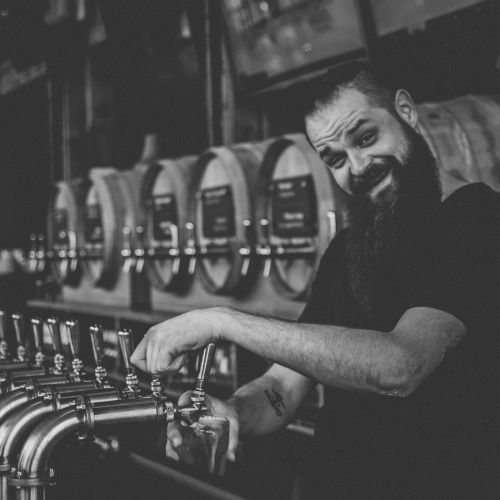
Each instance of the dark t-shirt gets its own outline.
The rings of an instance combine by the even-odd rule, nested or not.
[[[459,345],[448,350],[438,368],[408,397],[400,398],[327,388],[324,407],[317,422],[316,435],[306,498],[413,498],[417,499],[440,498],[500,498],[500,195],[481,183],[467,185],[456,191],[443,202],[437,215],[437,229],[423,253],[410,264],[402,284],[386,293],[391,299],[370,317],[363,312],[350,292],[345,262],[346,231],[340,233],[330,245],[321,261],[308,303],[299,321],[385,331],[391,331],[404,312],[413,307],[429,307],[448,312],[463,322],[467,329],[466,337]]]

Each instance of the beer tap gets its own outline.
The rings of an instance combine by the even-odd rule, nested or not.
[[[136,246],[134,253],[136,261],[135,264],[135,271],[137,274],[141,274],[144,266],[145,260],[145,254],[146,254],[144,246],[144,226],[140,225],[136,227],[136,235],[137,239]]]
[[[122,228],[123,242],[123,246],[121,251],[121,255],[123,260],[123,264],[122,268],[124,273],[129,273],[134,265],[134,260],[131,241],[132,237],[130,227],[125,226]]]
[[[7,314],[5,310],[0,310],[0,362],[3,362],[9,360],[9,354],[7,338]]]
[[[272,249],[270,244],[269,229],[269,220],[266,218],[261,218],[259,221],[260,232],[261,234],[261,240],[265,243],[256,245],[256,255],[264,259],[264,265],[262,274],[266,278],[270,276],[272,263]]]
[[[96,366],[95,371],[95,378],[98,383],[102,384],[106,381],[107,377],[107,372],[103,364],[104,356],[104,349],[103,330],[102,326],[98,324],[95,324],[90,326],[89,330],[94,358]]]
[[[189,405],[181,407],[176,407],[174,411],[177,419],[183,420],[193,424],[200,416],[208,411],[205,401],[205,391],[216,348],[215,343],[209,343],[203,350],[201,356],[194,389],[190,397],[191,401]]]
[[[126,371],[126,391],[130,394],[134,394],[138,393],[139,382],[134,365],[130,362],[130,358],[134,349],[132,331],[129,329],[120,329],[118,332],[118,336],[119,344],[122,356]]]
[[[46,257],[45,241],[45,237],[43,233],[39,233],[37,237],[36,263],[36,271],[39,273],[43,273],[45,269]]]
[[[53,347],[54,351],[54,366],[51,371],[53,375],[58,375],[62,374],[65,370],[65,358],[62,353],[60,331],[60,322],[58,318],[54,317],[47,318],[47,323]]]
[[[25,327],[23,315],[19,313],[15,313],[11,315],[13,323],[17,343],[16,356],[17,356],[16,361],[18,362],[25,363],[27,360],[27,353],[25,345]]]
[[[76,271],[78,263],[77,256],[78,256],[77,245],[77,236],[76,231],[72,230],[68,230],[68,244],[67,257],[69,270],[72,274]]]
[[[80,335],[79,324],[77,320],[67,320],[65,323],[66,330],[68,335],[69,345],[72,357],[72,372],[71,376],[74,381],[81,381],[82,377],[83,366],[83,362],[80,356]]]
[[[44,345],[43,332],[43,321],[39,318],[31,318],[31,323],[33,335],[34,344],[35,348],[35,366],[39,367],[43,367],[45,363]]]
[[[195,236],[195,228],[194,223],[190,221],[191,222],[186,222],[185,227],[187,237],[186,240],[186,244],[183,249],[183,254],[189,259],[188,268],[188,275],[194,275],[196,268],[196,260],[197,252]]]
[[[27,255],[26,264],[27,271],[30,273],[36,273],[38,265],[37,258],[37,236],[35,233],[31,233],[29,238],[30,242],[30,248]]]
[[[253,225],[251,219],[244,219],[243,222],[245,236],[245,240],[247,244],[239,248],[239,253],[243,258],[240,273],[242,277],[246,276],[250,268],[252,253],[253,255],[254,250],[251,245],[251,243],[249,243],[253,241],[253,233],[252,235]]]

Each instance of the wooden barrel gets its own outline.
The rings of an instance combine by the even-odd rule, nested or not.
[[[183,158],[158,160],[145,176],[142,185],[142,203],[145,208],[145,224],[144,241],[148,257],[145,264],[145,268],[149,279],[152,285],[159,290],[183,293],[188,289],[192,279],[189,269],[190,259],[183,255],[181,250],[188,243],[185,228],[186,223],[190,222],[190,206],[200,169],[195,156],[188,156]]]
[[[292,134],[276,139],[268,149],[263,162],[257,190],[256,214],[261,225],[267,226],[267,230],[261,232],[261,245],[270,247],[272,258],[272,278],[275,285],[285,296],[295,299],[302,299],[306,297],[314,277],[316,268],[321,256],[338,229],[344,225],[344,212],[341,194],[326,166],[313,151],[303,134]]]
[[[90,174],[91,183],[86,196],[83,215],[84,237],[84,268],[90,281],[94,286],[110,290],[114,288],[119,276],[123,271],[124,262],[123,249],[129,249],[132,255],[140,237],[137,230],[143,226],[143,215],[140,209],[140,188],[145,171],[140,169],[120,172],[114,169],[93,169]]]
[[[454,176],[469,182],[484,182],[496,190],[500,192],[500,107],[495,99],[485,96],[464,96],[456,99],[439,103],[426,103],[419,105],[420,129],[430,146],[439,163],[440,167]]]
[[[257,276],[259,264],[252,252],[256,238],[253,220],[253,199],[259,170],[267,143],[239,144],[228,147],[219,147],[211,148],[200,157],[199,164],[203,170],[197,187],[194,226],[195,236],[198,248],[198,261],[203,283],[209,292],[219,294],[243,295],[250,290]]]
[[[77,258],[77,253],[83,242],[83,228],[81,218],[81,214],[86,188],[86,182],[80,178],[69,182],[59,182],[55,187],[48,210],[47,221],[47,248],[53,255],[51,262],[51,270],[58,283],[74,287],[79,284],[82,274],[82,266]]]

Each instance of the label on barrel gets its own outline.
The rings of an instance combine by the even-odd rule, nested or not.
[[[54,209],[53,216],[53,235],[54,240],[53,242],[54,248],[66,246],[68,242],[68,214],[66,209]]]
[[[153,233],[154,239],[159,241],[172,240],[171,224],[178,225],[178,216],[176,198],[174,194],[160,194],[152,197],[152,204],[153,210],[152,215]]]
[[[317,232],[316,193],[314,189],[312,176],[308,175],[304,176],[274,181],[271,186],[272,202],[272,224],[273,232],[276,236],[285,237],[308,237],[315,236]]]
[[[235,236],[234,208],[232,192],[230,186],[221,186],[214,188],[206,189],[201,192],[202,212],[202,223],[203,235],[208,238],[227,237]]]
[[[96,204],[92,204],[86,206],[84,214],[85,226],[85,233],[86,241],[92,243],[103,243],[104,235],[102,220],[101,214],[100,205]]]

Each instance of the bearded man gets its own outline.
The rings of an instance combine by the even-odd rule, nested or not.
[[[304,498],[492,498],[500,494],[499,477],[500,336],[497,331],[500,326],[500,196],[482,183],[469,184],[438,169],[428,146],[418,132],[418,111],[408,91],[388,87],[366,64],[354,62],[333,69],[309,89],[305,115],[306,132],[311,145],[331,171],[339,187],[349,195],[349,229],[340,232],[324,254],[306,308],[296,323],[252,315],[227,308],[213,308],[189,312],[153,327],[138,346],[131,360],[141,369],[157,374],[178,370],[188,352],[224,338],[274,362],[273,366],[262,376],[239,389],[227,402],[209,398],[214,412],[230,418],[229,458],[233,458],[239,435],[262,435],[286,426],[316,382],[326,385],[326,401],[316,426],[315,444]],[[168,453],[175,458],[180,436],[171,430]]]

